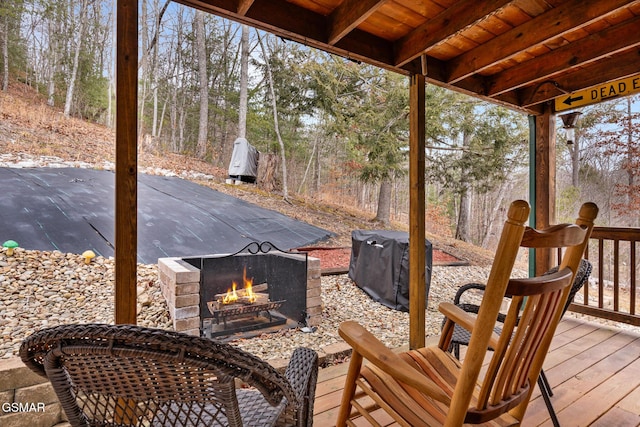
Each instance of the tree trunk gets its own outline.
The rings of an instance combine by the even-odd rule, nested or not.
[[[2,45],[3,65],[3,76],[2,91],[8,91],[9,73],[9,58],[8,49],[9,27],[9,18],[7,14],[4,18],[2,23],[3,27]]]
[[[87,14],[87,6],[88,8],[87,0],[82,0],[82,4],[80,14],[80,19],[74,55],[72,70],[66,95],[64,110],[64,116],[69,117],[70,115],[74,92],[75,84],[79,66],[79,58],[82,44],[82,40],[84,36],[84,30],[86,26]]]
[[[200,105],[199,124],[197,145],[196,154],[197,158],[204,158],[207,150],[208,114],[208,88],[207,65],[207,61],[204,18],[204,11],[196,10],[196,40],[198,60],[198,65],[200,92]]]
[[[320,147],[318,147],[317,151],[315,158],[314,177],[313,184],[313,191],[314,195],[316,195],[320,193],[320,184],[321,180],[320,178],[321,174],[320,159]]]
[[[462,189],[460,195],[460,202],[458,220],[455,238],[466,242],[470,241],[469,225],[470,205],[470,187],[467,180],[463,177]],[[465,131],[463,135],[463,147],[469,147],[472,135]],[[463,151],[463,156],[468,154]],[[463,175],[464,177],[464,170]]]
[[[272,192],[276,189],[278,185],[276,177],[278,164],[278,160],[276,155],[271,153],[267,154],[261,154],[261,156],[258,168],[259,183],[262,189],[268,192]]]
[[[146,98],[149,72],[148,67],[148,48],[149,42],[148,15],[147,0],[141,2],[140,6],[141,10],[141,14],[139,20],[141,26],[139,43],[141,47],[141,53],[138,65],[140,71],[138,81],[139,88],[138,99],[138,113],[141,120],[138,120],[138,134],[139,138],[143,136],[145,120],[144,119],[146,112]]]
[[[469,237],[469,223],[470,203],[469,190],[467,186],[462,192],[460,197],[460,201],[458,221],[456,229],[456,234],[455,238],[467,242],[470,240]]]
[[[63,22],[64,16],[61,5],[55,5],[53,11],[47,20],[47,30],[49,33],[49,42],[47,55],[49,66],[47,77],[47,105],[54,107],[56,100],[56,76],[60,68],[60,59],[63,49],[61,39],[63,32]]]
[[[314,141],[310,158],[307,165],[301,182],[298,189],[298,193],[301,194],[303,193],[304,185],[306,181],[308,175],[314,159],[316,157],[316,153],[318,142],[318,134],[316,134]]]
[[[580,184],[580,133],[577,128],[575,132],[573,140],[573,144],[569,144],[569,152],[571,155],[571,185],[577,188]]]
[[[634,173],[634,168],[632,167],[634,160],[633,122],[632,101],[631,97],[627,97],[626,101],[627,105],[627,159],[628,165],[627,169],[628,189],[626,192],[627,206],[632,207],[633,201],[632,192],[635,184]],[[640,223],[640,217],[636,210],[635,218],[630,218],[631,224],[632,226],[637,227]],[[629,209],[630,213],[636,209]]]
[[[281,159],[283,198],[288,201],[287,171],[286,164],[286,155],[284,143],[281,137],[279,129],[277,107],[274,86],[273,78],[269,61],[262,39],[258,35],[258,40],[262,50],[267,72],[269,86],[274,119],[274,127],[280,148],[281,152]]]
[[[579,133],[577,129],[576,129],[573,143],[570,147],[570,151],[572,162],[572,186],[577,188],[579,185]]]
[[[377,212],[376,216],[374,220],[383,224],[387,226],[390,222],[390,217],[392,194],[392,183],[390,178],[386,178],[381,181],[380,185],[378,201]]]
[[[482,248],[488,248],[493,232],[493,227],[496,221],[499,212],[503,202],[505,193],[511,188],[511,185],[504,181],[499,187],[497,196],[495,201],[493,202],[491,211],[487,220],[487,225],[484,231],[484,235],[482,239]]]
[[[159,75],[157,67],[158,54],[158,50],[154,48],[153,65],[152,70],[153,78],[153,87],[152,91],[153,101],[153,108],[152,131],[152,135],[154,138],[158,136],[158,93]]]
[[[170,98],[170,109],[169,113],[170,119],[170,138],[174,152],[180,153],[177,132],[178,118],[177,99],[177,91],[175,85],[171,87],[170,92],[172,96]]]
[[[246,138],[247,119],[248,107],[248,73],[249,51],[249,27],[246,25],[242,25],[241,48],[241,62],[240,85],[239,115],[238,134],[238,138]]]
[[[164,119],[166,111],[168,100],[164,99],[166,100],[163,103],[162,111],[160,115],[157,133],[157,137],[160,138],[162,134]]]

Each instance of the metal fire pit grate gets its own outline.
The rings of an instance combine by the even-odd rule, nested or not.
[[[216,301],[208,302],[208,306],[210,311],[217,323],[221,320],[225,322],[227,318],[238,316],[246,316],[255,313],[265,312],[269,313],[270,310],[276,310],[281,307],[285,300],[280,301],[270,302],[259,304],[252,304],[248,305],[238,304],[230,304],[229,307],[219,309],[215,309]]]
[[[262,303],[257,303],[248,305],[240,304],[231,304],[227,307],[219,308],[217,301],[211,301],[207,303],[208,308],[213,317],[204,321],[203,326],[206,337],[214,337],[224,335],[228,335],[240,332],[244,332],[255,329],[260,329],[285,324],[288,319],[272,312],[272,310],[276,310],[281,307],[285,300]]]

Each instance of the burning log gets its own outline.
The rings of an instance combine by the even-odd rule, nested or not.
[[[234,281],[232,289],[227,292],[228,293],[214,295],[214,301],[208,302],[208,307],[211,312],[242,306],[253,305],[262,305],[269,302],[269,296],[266,292],[268,288],[268,284],[266,283],[252,286],[248,286],[242,289],[238,289]]]
[[[264,293],[253,293],[249,295],[241,293],[244,290],[236,291],[236,296],[232,298],[228,298],[229,294],[215,294],[215,302],[219,304],[221,308],[225,306],[240,305],[263,304],[269,302],[269,298],[268,294]]]
[[[266,283],[258,285],[246,287],[242,289],[238,289],[234,281],[232,289],[222,294],[217,294],[214,296],[215,300],[223,304],[232,304],[236,303],[243,304],[262,303],[268,301],[268,294],[263,292],[267,290],[268,285]]]

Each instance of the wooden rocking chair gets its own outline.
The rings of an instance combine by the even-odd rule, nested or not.
[[[442,303],[439,310],[448,318],[438,346],[417,349],[399,354],[394,353],[356,322],[348,321],[340,325],[339,334],[354,348],[337,422],[337,427],[357,425],[353,421],[359,417],[372,425],[382,425],[376,418],[381,417],[407,427],[432,426],[460,426],[464,423],[500,426],[520,425],[568,295],[569,289],[589,238],[597,212],[595,204],[583,204],[577,224],[562,224],[543,230],[525,229],[524,224],[529,214],[529,205],[523,201],[515,201],[510,207],[477,318],[450,303]],[[558,273],[526,279],[509,279],[520,245],[538,248],[567,248]],[[447,351],[455,324],[460,324],[472,332],[468,350],[462,363]],[[500,335],[493,331],[505,294],[513,296]],[[483,367],[486,356],[490,360],[485,372]],[[363,359],[367,359],[369,363],[363,365]]]

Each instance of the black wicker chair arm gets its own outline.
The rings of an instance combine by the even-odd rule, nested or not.
[[[484,284],[472,282],[473,283],[468,283],[464,285],[460,286],[454,297],[453,303],[456,305],[460,305],[460,300],[464,294],[466,292],[473,289],[478,290],[484,291],[486,289],[486,285]]]

